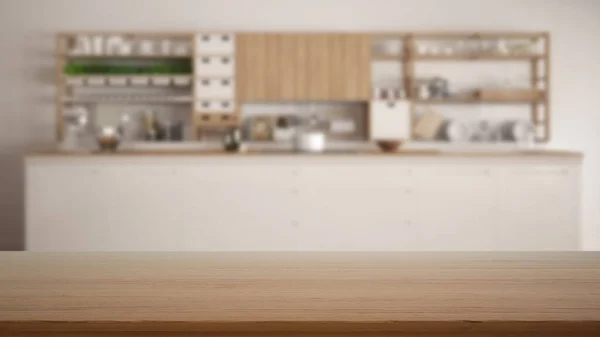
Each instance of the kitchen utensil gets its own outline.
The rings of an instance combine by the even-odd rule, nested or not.
[[[116,151],[120,142],[120,137],[118,131],[115,127],[108,126],[106,127],[102,127],[99,132],[97,138],[98,144],[100,149],[104,151]]]
[[[402,141],[391,141],[381,140],[376,142],[376,143],[381,150],[381,151],[386,152],[396,152],[398,149],[403,143]]]

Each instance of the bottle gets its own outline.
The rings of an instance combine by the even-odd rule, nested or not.
[[[157,128],[156,127],[156,113],[153,111],[149,110],[145,112],[144,117],[144,139],[147,141],[157,141],[159,137]]]

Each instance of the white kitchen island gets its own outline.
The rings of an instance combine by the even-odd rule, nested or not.
[[[287,153],[255,153],[231,155],[215,152],[157,154],[153,153],[120,153],[112,155],[47,153],[29,155],[26,160],[26,249],[32,251],[532,251],[568,251],[581,249],[580,206],[581,154],[565,152],[499,153],[445,153],[419,151],[394,154],[373,153],[302,155]]]

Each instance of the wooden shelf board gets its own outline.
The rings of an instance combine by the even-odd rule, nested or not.
[[[509,55],[495,54],[466,54],[462,55],[416,55],[412,57],[413,60],[418,61],[483,61],[487,60],[492,61],[512,61],[533,60],[540,59],[545,57],[545,55],[537,54]]]
[[[413,102],[419,104],[529,104],[537,102],[542,103],[545,101],[542,99],[522,100],[508,99],[481,99],[477,98],[461,97],[453,97],[455,98],[433,99],[414,99]]]
[[[527,61],[543,59],[547,56],[540,54],[518,55],[485,54],[473,54],[469,55],[465,54],[466,55],[416,55],[411,57],[400,55],[372,55],[372,61],[396,61],[401,62],[410,60],[415,61]]]
[[[110,103],[127,104],[150,103],[174,103],[189,104],[193,102],[193,98],[190,96],[180,96],[168,97],[152,96],[135,98],[110,96],[112,97],[99,97],[63,97],[62,100],[63,103]]]
[[[544,38],[547,34],[547,32],[529,32],[507,31],[487,31],[483,32],[467,31],[459,32],[461,31],[431,31],[429,32],[414,32],[412,36],[416,39],[472,39],[477,38],[486,39],[499,38],[530,39]]]
[[[190,54],[180,55],[141,55],[137,54],[127,55],[111,55],[107,54],[97,55],[98,54],[93,55],[91,54],[87,55],[79,54],[63,54],[62,57],[70,59],[156,59],[160,60],[169,59],[191,59],[194,55]]]

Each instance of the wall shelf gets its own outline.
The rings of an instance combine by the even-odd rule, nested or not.
[[[533,54],[512,55],[496,54],[466,54],[442,55],[444,54],[436,55],[416,55],[412,56],[394,55],[376,54],[372,56],[372,60],[377,61],[396,61],[400,62],[413,61],[527,61],[544,59],[545,55]]]
[[[542,99],[533,99],[529,100],[525,99],[500,99],[484,98],[462,97],[449,97],[447,98],[439,98],[421,99],[417,98],[413,99],[413,102],[419,104],[523,104],[542,103],[545,101]]]
[[[154,59],[158,60],[173,59],[189,59],[194,56],[190,54],[180,55],[170,55],[154,54],[150,55],[134,54],[127,55],[117,54],[65,54],[61,56],[69,59],[108,59],[112,60],[127,59]]]
[[[188,104],[193,102],[193,98],[190,96],[178,96],[144,95],[134,96],[112,95],[80,95],[82,96],[67,97],[63,97],[62,102],[65,103],[110,103],[129,104],[152,103],[177,103]]]

